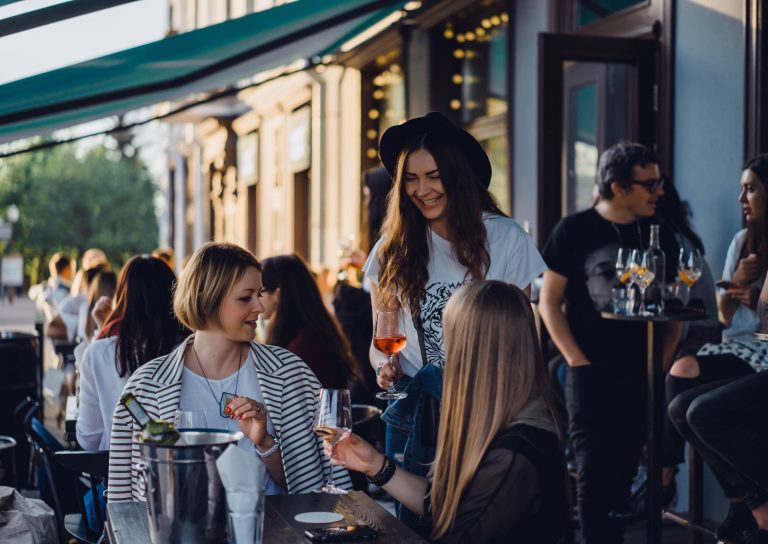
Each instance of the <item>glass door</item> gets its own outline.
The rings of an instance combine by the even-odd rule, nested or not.
[[[656,67],[657,41],[650,39],[634,39],[552,34],[540,34],[540,71],[539,133],[538,242],[543,243],[562,216],[591,207],[596,199],[594,189],[598,159],[603,150],[622,140],[638,141],[656,149],[658,140]]]

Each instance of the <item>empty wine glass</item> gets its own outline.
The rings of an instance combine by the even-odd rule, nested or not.
[[[654,315],[645,309],[645,292],[647,288],[653,281],[655,276],[652,270],[650,252],[646,250],[634,249],[630,255],[632,282],[639,287],[640,293],[640,307],[637,315],[644,316]]]
[[[387,355],[388,361],[384,364],[389,364],[394,371],[396,364],[393,356],[403,350],[406,345],[406,337],[404,333],[404,327],[402,313],[399,308],[384,308],[378,310],[374,338],[374,347],[378,350]],[[393,383],[388,390],[377,393],[376,397],[383,400],[393,400],[407,397],[407,393],[396,390]]]
[[[331,443],[335,450],[335,444],[350,432],[352,428],[351,401],[349,390],[344,389],[321,389],[319,401],[313,428],[314,432],[323,439]],[[346,491],[333,485],[334,467],[331,463],[330,475],[329,479],[321,489],[322,492],[333,494],[346,494]]]
[[[174,417],[173,422],[176,429],[180,431],[199,430],[207,429],[208,425],[206,409],[182,410],[179,409],[174,412]]]

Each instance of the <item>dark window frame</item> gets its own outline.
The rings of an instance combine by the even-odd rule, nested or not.
[[[768,106],[764,106],[768,100],[768,70],[763,67],[768,60],[768,41],[764,30],[768,24],[768,0],[746,0],[744,17],[745,30],[744,133],[744,161],[768,150]]]
[[[508,201],[501,204],[507,205],[510,211],[514,212],[515,187],[514,174],[514,105],[515,79],[515,0],[500,0],[508,16],[506,27],[507,36],[506,41],[507,68],[506,87],[508,106],[505,112],[500,114],[480,116],[467,123],[462,123],[460,111],[450,109],[450,101],[453,95],[448,93],[449,87],[445,85],[431,85],[429,96],[430,110],[442,112],[455,123],[463,127],[479,139],[502,135],[506,136],[508,149],[506,175],[508,190]],[[474,5],[473,0],[456,0],[439,4],[434,8],[423,13],[416,20],[417,24],[429,34],[430,73],[429,78],[431,82],[445,80],[445,73],[461,72],[462,62],[454,58],[452,54],[453,46],[447,46],[442,36],[442,27],[453,15]],[[485,8],[476,8],[481,12]]]
[[[571,24],[575,0],[566,0],[564,9],[558,13],[557,28],[558,33],[629,38],[656,38],[659,42],[657,65],[659,72],[656,79],[660,84],[657,90],[658,116],[658,148],[662,171],[673,172],[674,158],[673,138],[674,86],[674,0],[648,0],[644,4],[631,7],[574,30]],[[764,0],[746,0],[751,2]]]

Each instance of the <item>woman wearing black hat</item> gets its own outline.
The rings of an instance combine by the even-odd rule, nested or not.
[[[430,431],[423,415],[430,410],[423,398],[426,394],[439,402],[444,354],[442,331],[442,311],[450,296],[458,287],[473,280],[494,279],[511,283],[530,294],[530,283],[547,268],[532,240],[517,223],[505,216],[488,190],[491,179],[491,165],[485,151],[476,139],[437,112],[424,117],[412,119],[385,132],[380,143],[380,158],[393,180],[381,237],[372,250],[363,272],[371,281],[373,314],[381,307],[399,307],[403,309],[406,346],[400,353],[398,366],[387,364],[385,357],[371,347],[371,360],[382,388],[387,388],[394,382],[398,389],[406,389],[410,396],[391,405],[383,417],[388,423],[387,450],[392,456],[405,451],[404,467],[424,474],[434,455],[434,443],[428,444]],[[411,381],[422,369],[429,374]],[[426,418],[437,421],[433,413]]]

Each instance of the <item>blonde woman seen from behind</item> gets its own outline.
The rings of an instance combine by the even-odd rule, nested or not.
[[[477,281],[459,288],[448,302],[443,317],[446,360],[436,458],[428,477],[424,479],[395,466],[392,461],[354,434],[333,446],[326,441],[325,450],[334,463],[364,473],[414,513],[432,518],[432,538],[442,542],[505,542],[545,544],[559,542],[566,527],[565,475],[553,402],[546,376],[528,298],[520,289],[501,281]]]

